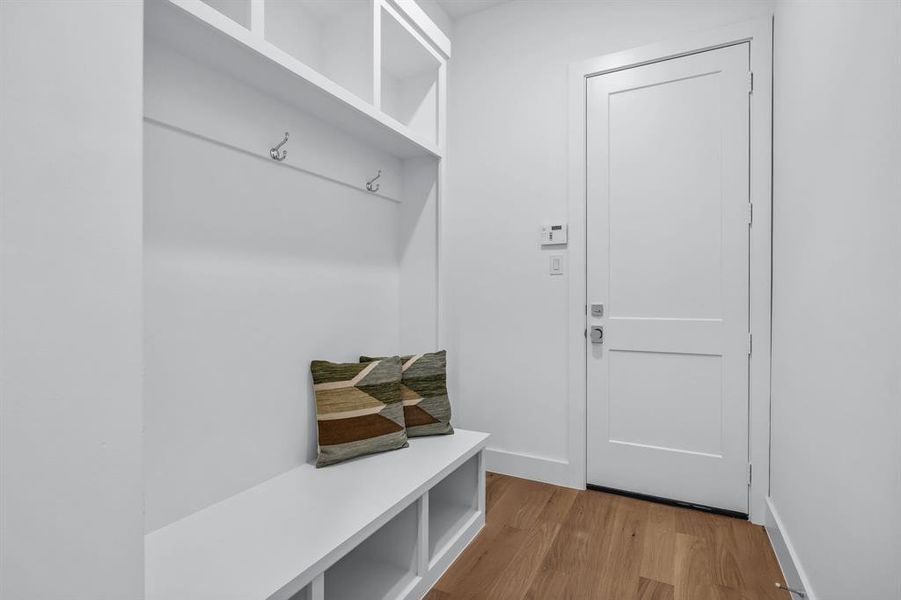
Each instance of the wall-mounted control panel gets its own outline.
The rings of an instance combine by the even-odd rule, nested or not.
[[[567,244],[567,225],[564,223],[560,223],[556,224],[541,225],[540,236],[540,242],[541,246],[561,245]]]

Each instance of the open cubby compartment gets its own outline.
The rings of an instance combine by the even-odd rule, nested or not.
[[[265,38],[270,43],[367,102],[373,102],[373,0],[264,0]]]
[[[429,48],[426,42],[399,20],[395,13],[382,7],[381,16],[380,108],[385,113],[411,129],[415,134],[435,144],[438,140],[438,95],[439,75],[442,62]]]
[[[428,495],[429,505],[428,509],[429,525],[429,561],[434,562],[442,556],[477,515],[479,510],[479,456],[477,455],[468,460],[432,488]]]
[[[247,29],[251,28],[251,0],[203,0],[201,1]]]
[[[326,571],[324,583],[324,600],[385,600],[404,597],[417,580],[418,518],[418,502],[414,502],[389,521]]]
[[[313,590],[314,585],[311,581],[311,583],[307,585],[301,590],[292,596],[291,596],[290,600],[319,600],[314,597]]]

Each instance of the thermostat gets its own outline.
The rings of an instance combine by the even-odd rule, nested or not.
[[[540,243],[542,246],[567,244],[567,224],[550,224],[541,226],[541,234]]]

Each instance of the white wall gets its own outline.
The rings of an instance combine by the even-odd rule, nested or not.
[[[901,3],[893,2],[781,2],[777,7],[775,28],[774,171],[774,235],[772,439],[771,497],[816,600],[901,598],[901,399],[899,345],[901,338],[901,298],[899,294],[901,189]]]
[[[0,596],[5,600],[140,600],[143,596],[141,440],[141,101],[142,10],[139,2],[4,2],[0,3],[0,332]]]
[[[540,223],[567,217],[567,67],[573,62],[768,14],[773,8],[771,2],[554,2],[510,2],[462,18],[454,23],[454,56],[450,62],[449,107],[448,199],[443,214],[447,290],[445,311],[451,390],[458,425],[492,432],[489,468],[571,485],[583,477],[568,465],[567,384],[569,371],[568,338],[583,332],[568,330],[568,276],[548,276],[548,253],[537,246]]]
[[[397,247],[400,270],[400,294],[399,315],[401,352],[405,354],[426,352],[437,350],[438,334],[438,237],[437,206],[438,200],[437,163],[429,158],[413,158],[405,161],[402,196],[404,201],[400,208],[400,214]]]
[[[368,147],[314,118],[178,55],[150,45],[147,52],[145,113],[155,120],[145,124],[145,382],[146,530],[151,531],[316,457],[315,406],[308,372],[311,359],[354,361],[360,356],[433,350],[435,333],[435,165],[426,159],[404,161]],[[298,171],[292,167],[309,168],[360,186],[382,168],[381,191],[404,205]],[[267,155],[286,129],[291,132],[286,163],[276,164]]]

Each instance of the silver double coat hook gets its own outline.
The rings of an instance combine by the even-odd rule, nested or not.
[[[380,184],[373,185],[375,181],[381,177],[382,171],[383,170],[379,170],[377,175],[371,179],[366,182],[366,187],[367,191],[372,192],[378,192],[380,188]]]
[[[270,149],[270,156],[273,160],[280,161],[278,162],[284,161],[287,155],[287,150],[279,152],[280,148],[288,142],[289,133],[285,132],[283,140],[278,144],[274,147]]]

